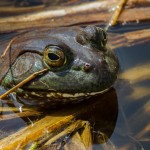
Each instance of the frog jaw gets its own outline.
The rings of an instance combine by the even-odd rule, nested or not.
[[[29,92],[21,90],[16,91],[17,95],[17,97],[20,97],[19,100],[22,103],[26,105],[43,107],[43,106],[48,105],[48,107],[55,106],[62,104],[77,103],[85,99],[87,99],[93,96],[99,95],[104,93],[108,91],[111,87],[102,91],[87,93],[73,93],[75,94],[67,93],[51,92],[47,92],[39,93],[36,91]]]
[[[56,98],[54,97],[59,98],[69,98],[67,99],[72,98],[77,98],[89,96],[94,96],[95,95],[102,94],[108,91],[110,88],[106,89],[102,91],[87,93],[73,93],[75,94],[67,93],[53,92],[46,92],[46,95],[44,92],[39,94],[38,92],[33,91],[29,93],[25,92],[24,92],[26,97],[28,97],[28,94],[33,96],[37,96],[43,98],[41,97],[45,98],[43,97],[50,98]]]

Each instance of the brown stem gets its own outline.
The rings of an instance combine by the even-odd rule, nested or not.
[[[0,114],[0,121],[4,121],[17,118],[23,117],[36,116],[42,114],[40,112],[34,111],[27,111],[27,112],[13,113],[14,114],[3,115],[1,116]]]
[[[127,1],[128,0],[119,0],[119,2],[116,7],[115,11],[112,16],[108,24],[105,29],[107,31],[109,27],[109,26],[113,26],[117,24],[117,21],[123,8],[123,7]]]
[[[73,132],[74,132],[85,125],[85,122],[83,121],[80,120],[76,121],[76,122],[72,124],[63,131],[52,138],[45,143],[45,145],[49,145],[56,141],[62,137],[66,136],[67,135],[72,133]]]

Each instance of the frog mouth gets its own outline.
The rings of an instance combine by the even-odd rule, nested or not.
[[[34,106],[45,107],[51,107],[51,106],[55,108],[56,105],[60,106],[62,104],[68,104],[79,103],[79,102],[89,98],[93,96],[99,95],[104,93],[108,91],[111,88],[107,88],[107,89],[101,91],[88,93],[73,93],[75,94],[68,93],[52,92],[53,91],[46,93],[48,92],[43,92],[41,93],[37,91],[27,91],[24,93],[17,93],[18,96],[17,97],[18,101],[26,105]]]
[[[102,94],[108,91],[110,88],[106,89],[101,91],[88,93],[72,93],[74,94],[70,93],[64,93],[51,91],[47,92],[41,92],[41,93],[36,91],[32,91],[31,93],[31,91],[25,92],[24,96],[22,97],[27,98],[34,97],[39,98],[43,98],[52,99],[50,98],[55,99],[53,98],[62,99],[76,99],[80,98],[89,97],[100,94]]]
[[[67,93],[57,93],[53,92],[49,93],[45,96],[50,97],[51,97],[55,95],[56,95],[57,98],[57,95],[61,96],[63,98],[73,98],[86,97],[92,96],[105,93],[105,92],[109,90],[110,89],[105,89],[105,90],[97,92],[87,93],[77,93],[73,94]]]

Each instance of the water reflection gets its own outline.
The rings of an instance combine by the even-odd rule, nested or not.
[[[118,105],[116,93],[114,89],[111,89],[110,91],[102,95],[97,96],[90,99],[86,101],[84,101],[80,104],[73,105],[68,107],[67,106],[63,108],[62,108],[58,111],[63,113],[54,113],[54,112],[58,110],[48,110],[48,109],[43,111],[43,117],[49,115],[56,117],[64,116],[73,114],[82,109],[81,113],[78,113],[81,115],[78,115],[77,119],[80,120],[84,120],[89,121],[92,128],[93,142],[95,144],[100,144],[105,143],[110,140],[109,139],[113,132],[115,127],[118,113]],[[21,118],[15,117],[17,118],[11,118],[7,120],[0,121],[0,128],[1,128],[3,132],[2,137],[3,135],[3,138],[9,134],[14,132],[14,133],[21,128],[25,127],[29,122],[27,118],[25,117]],[[3,108],[14,108],[12,103],[9,102],[11,101],[2,101],[3,105]],[[33,122],[38,119],[37,118],[29,117]],[[1,116],[2,119],[4,115],[6,115],[4,112]],[[10,109],[9,113],[15,113]],[[109,146],[111,146],[110,143]]]
[[[115,127],[118,114],[118,104],[116,92],[114,89],[111,89],[110,91],[102,95],[94,97],[88,100],[89,101],[88,104],[90,106],[94,106],[93,108],[91,107],[90,111],[89,111],[81,116],[80,115],[80,119],[84,120],[88,120],[91,124],[93,128],[93,136],[98,136],[100,132],[104,134],[107,136],[107,140],[103,141],[103,143],[107,141],[111,136],[113,132]],[[101,140],[96,138],[98,137],[95,137],[93,142],[95,143],[95,144],[99,142],[96,140]],[[83,105],[85,108],[85,104],[81,104]],[[82,103],[86,103],[88,102],[84,102]]]
[[[150,138],[149,140],[150,135],[149,130],[150,132],[149,120],[150,116],[149,111],[150,113],[150,101],[149,103],[150,93],[150,58],[149,43],[145,43],[145,44],[138,45],[130,47],[122,47],[116,50],[120,61],[121,68],[121,72],[118,78],[118,80],[115,86],[118,98],[119,108],[119,113],[115,131],[114,132],[111,138],[112,140],[119,149],[124,150],[132,150],[145,149],[150,146],[149,144]]]

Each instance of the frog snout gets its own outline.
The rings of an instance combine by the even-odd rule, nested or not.
[[[87,72],[87,73],[92,71],[94,67],[92,64],[88,63],[84,62],[86,63],[78,64],[74,64],[72,67],[73,70],[79,71],[83,70],[81,71]]]
[[[85,63],[83,67],[83,69],[85,72],[89,72],[92,71],[93,67],[90,63]]]

